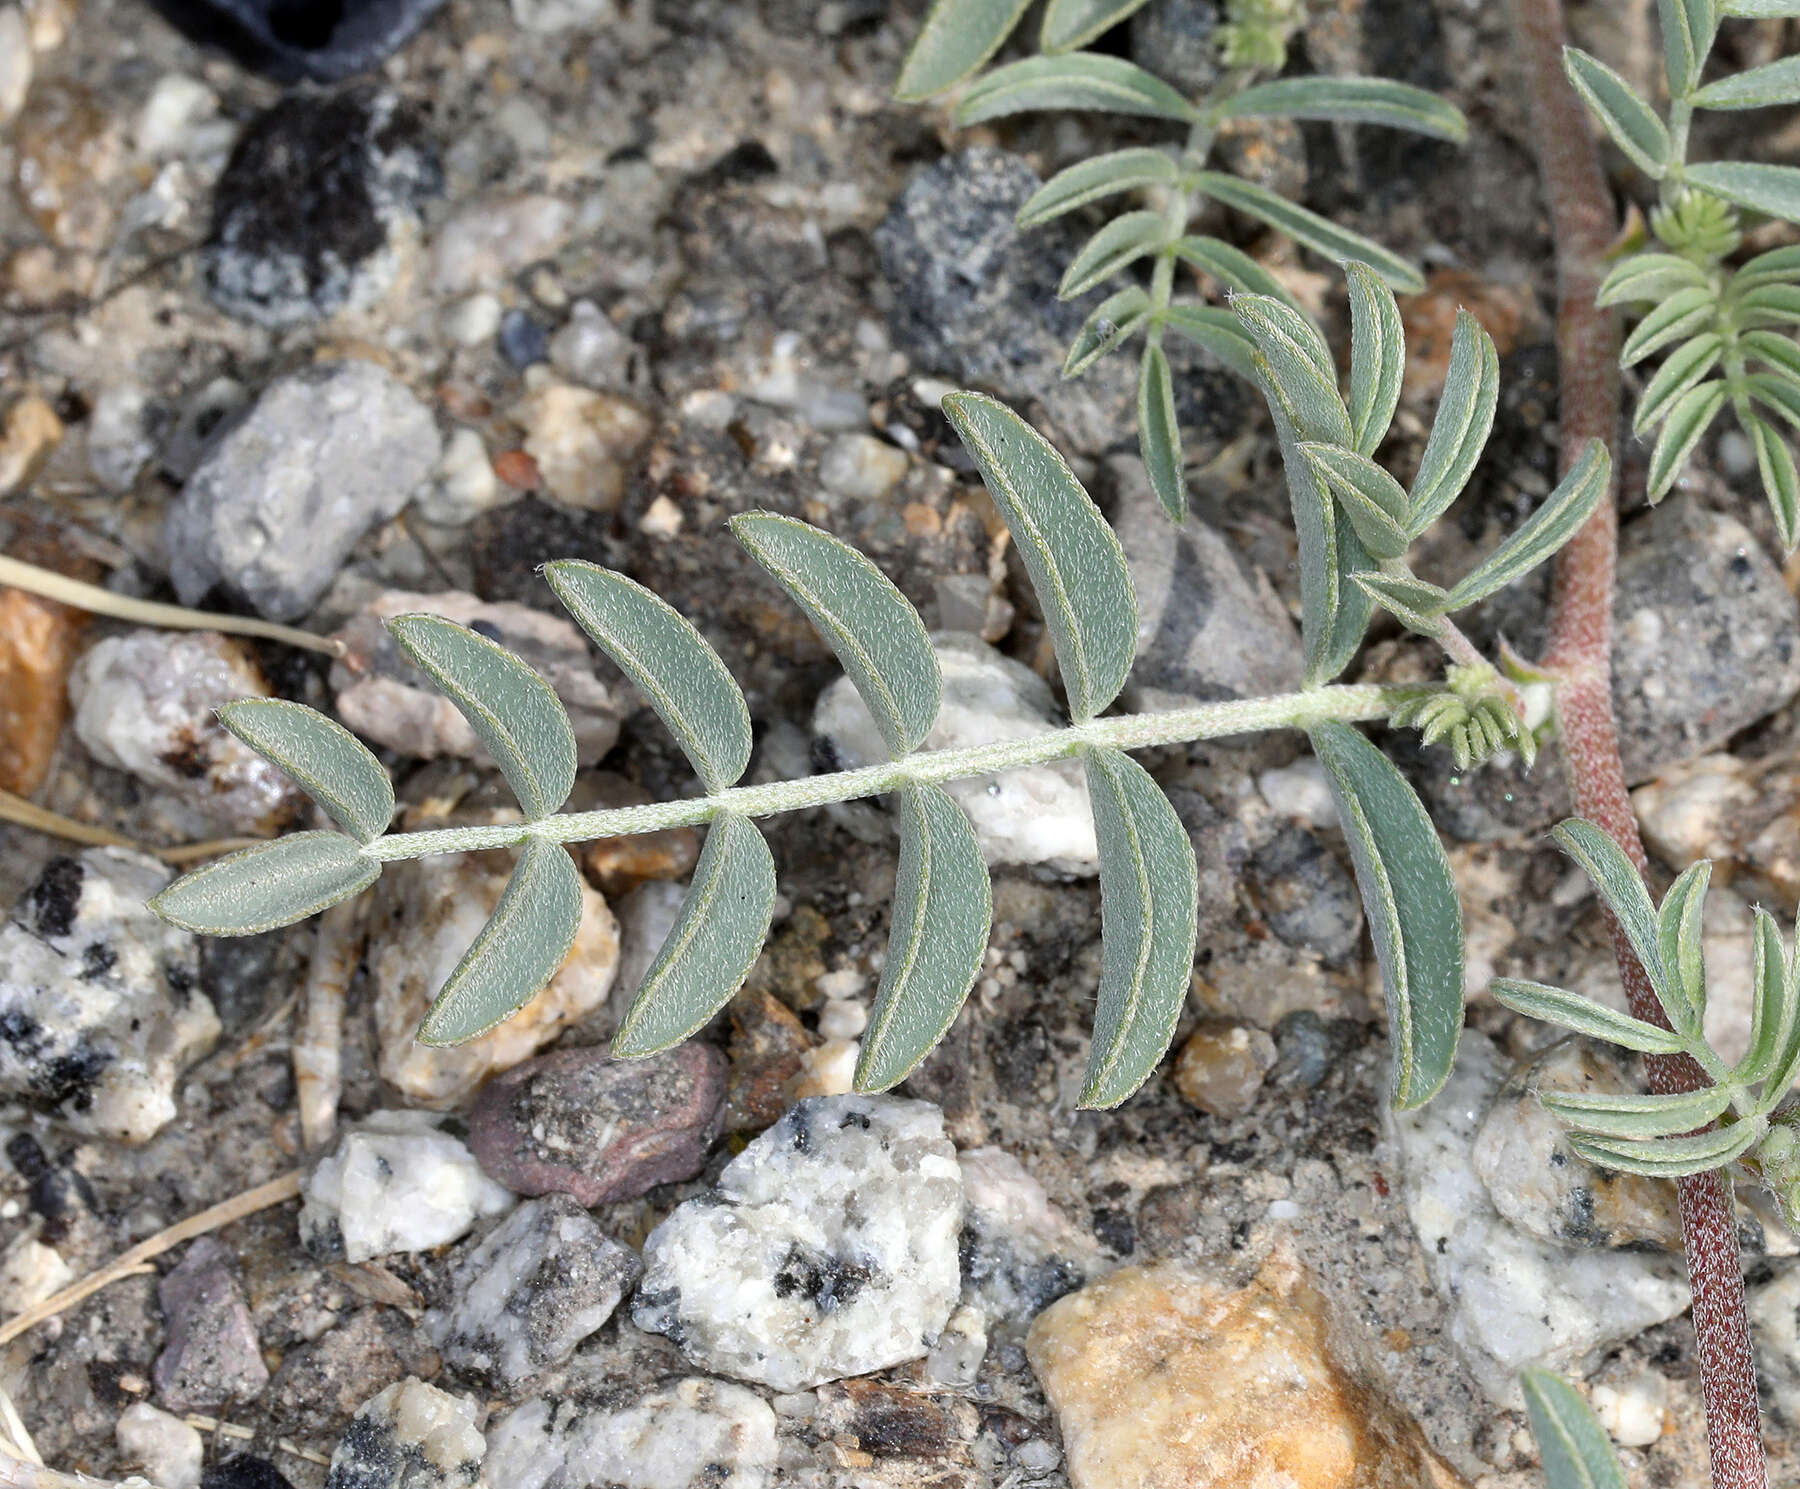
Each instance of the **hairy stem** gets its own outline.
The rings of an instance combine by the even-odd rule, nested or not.
[[[1619,392],[1616,320],[1593,304],[1615,228],[1611,201],[1585,113],[1561,71],[1563,28],[1560,0],[1515,0],[1515,17],[1529,93],[1534,143],[1553,219],[1558,275],[1559,420],[1565,472],[1589,437],[1616,444]],[[1616,497],[1604,501],[1557,559],[1547,669],[1556,673],[1555,718],[1575,810],[1610,834],[1642,872],[1648,867],[1623,775],[1611,698],[1610,662],[1617,523]],[[1678,1189],[1715,1489],[1767,1489],[1759,1409],[1729,1184],[1718,1172],[1682,1178]],[[1641,966],[1615,921],[1612,944],[1633,1015],[1667,1028],[1667,1020]],[[1687,1057],[1649,1059],[1650,1084],[1659,1092],[1687,1091],[1705,1083],[1704,1073]]]
[[[629,835],[704,823],[722,814],[758,817],[883,794],[907,785],[946,782],[1074,757],[1093,746],[1129,749],[1175,744],[1284,727],[1305,728],[1330,720],[1349,722],[1385,718],[1403,704],[1442,690],[1432,686],[1345,685],[1265,698],[1205,704],[1188,709],[1103,718],[1036,736],[952,750],[927,751],[852,770],[726,790],[715,795],[592,812],[557,815],[536,821],[433,830],[380,837],[362,847],[363,855],[383,861],[514,845],[532,837],[568,842]]]

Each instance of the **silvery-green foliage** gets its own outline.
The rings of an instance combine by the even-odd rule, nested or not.
[[[1731,1065],[1708,1044],[1703,1027],[1708,991],[1702,944],[1710,863],[1697,862],[1678,877],[1657,906],[1638,872],[1612,838],[1590,822],[1571,818],[1552,834],[1583,870],[1633,948],[1666,1018],[1667,1028],[1618,1012],[1567,990],[1507,978],[1493,983],[1494,997],[1517,1012],[1556,1023],[1584,1035],[1650,1055],[1689,1055],[1714,1083],[1699,1090],[1666,1094],[1542,1092],[1540,1100],[1572,1129],[1571,1146],[1601,1166],[1654,1177],[1677,1177],[1739,1162],[1744,1170],[1769,1185],[1791,1221],[1800,1216],[1800,1166],[1787,1114],[1778,1111],[1800,1075],[1800,967],[1771,915],[1759,908],[1754,916],[1752,1025],[1747,1052]]]
[[[1787,329],[1800,320],[1800,248],[1776,248],[1733,266],[1744,212],[1800,222],[1800,167],[1756,162],[1689,162],[1686,157],[1694,112],[1800,104],[1800,59],[1790,57],[1702,84],[1702,75],[1723,16],[1764,17],[1800,13],[1788,0],[1750,0],[1721,6],[1716,0],[1658,0],[1671,107],[1666,120],[1606,63],[1576,48],[1565,48],[1565,69],[1572,83],[1618,147],[1660,190],[1650,218],[1653,241],[1617,260],[1601,285],[1596,303],[1629,307],[1641,316],[1622,347],[1622,365],[1649,368],[1633,418],[1634,433],[1654,437],[1647,476],[1648,496],[1656,503],[1669,491],[1698,444],[1727,407],[1750,442],[1781,541],[1791,551],[1800,541],[1800,476],[1781,425],[1800,425],[1800,349]]]
[[[1522,1372],[1520,1379],[1533,1436],[1537,1443],[1547,1489],[1626,1489],[1626,1479],[1607,1434],[1584,1399],[1565,1379],[1547,1370],[1532,1368]]]
[[[1185,127],[1184,144],[1121,149],[1075,163],[1055,175],[1019,210],[1019,226],[1031,228],[1093,203],[1120,198],[1129,207],[1099,228],[1071,260],[1058,291],[1064,299],[1078,297],[1111,279],[1127,281],[1092,312],[1069,348],[1062,375],[1073,378],[1141,333],[1137,430],[1153,490],[1170,516],[1179,522],[1188,508],[1180,436],[1164,338],[1169,331],[1193,341],[1244,376],[1254,376],[1247,344],[1224,307],[1175,296],[1176,266],[1197,267],[1226,294],[1248,292],[1283,300],[1296,317],[1305,315],[1274,278],[1230,243],[1186,229],[1208,198],[1288,235],[1310,250],[1336,263],[1361,262],[1398,290],[1422,289],[1419,270],[1381,245],[1254,183],[1207,167],[1220,129],[1234,119],[1266,117],[1382,125],[1461,143],[1468,125],[1454,105],[1422,89],[1378,78],[1317,76],[1256,81],[1260,73],[1280,70],[1300,9],[1292,0],[1230,0],[1219,40],[1228,72],[1206,96],[1193,100],[1135,62],[1081,49],[1139,9],[1145,0],[1048,0],[1038,41],[1039,54],[981,71],[1022,20],[1027,7],[1013,0],[936,0],[901,72],[897,96],[918,101],[960,86],[953,117],[962,126],[1032,111],[1077,110],[1149,117]],[[1359,592],[1348,601],[1353,609],[1366,604]]]

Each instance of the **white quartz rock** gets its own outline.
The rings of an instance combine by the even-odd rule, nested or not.
[[[1690,1297],[1678,1260],[1651,1255],[1571,1249],[1518,1231],[1496,1211],[1476,1167],[1473,1148],[1483,1117],[1505,1079],[1506,1065],[1487,1038],[1465,1030],[1455,1069],[1443,1091],[1423,1109],[1392,1115],[1393,1137],[1404,1167],[1406,1204],[1439,1292],[1451,1306],[1451,1334],[1481,1387],[1499,1404],[1516,1409],[1523,1403],[1516,1376],[1529,1365],[1580,1375],[1608,1348],[1684,1311]]]
[[[970,817],[989,865],[1044,865],[1073,875],[1090,876],[1098,872],[1098,853],[1088,790],[1079,763],[1060,762],[945,783],[945,788]],[[1037,674],[968,633],[941,632],[932,637],[944,680],[941,712],[920,748],[934,750],[1036,737],[1063,727],[1048,685]],[[843,677],[824,690],[815,706],[813,729],[829,744],[839,766],[853,768],[889,758],[873,720],[850,680]]]
[[[486,1177],[463,1142],[436,1129],[440,1116],[410,1109],[377,1111],[342,1136],[336,1148],[302,1181],[301,1240],[316,1256],[339,1256],[353,1264],[391,1253],[424,1250],[458,1239],[481,1217],[503,1213],[515,1202],[512,1193]]]
[[[74,1130],[134,1144],[145,1142],[176,1116],[175,1090],[180,1073],[214,1045],[221,1029],[213,1007],[199,988],[196,938],[156,917],[145,904],[171,877],[167,866],[132,850],[95,847],[74,858],[54,858],[14,907],[11,919],[0,927],[0,1095],[19,1097],[48,1109]]]
[[[325,1489],[484,1489],[482,1466],[487,1444],[479,1427],[476,1404],[409,1377],[381,1391],[360,1407],[334,1452]]]
[[[967,1151],[959,1156],[967,1207],[961,1250],[964,1296],[989,1316],[1025,1322],[1060,1297],[1082,1286],[1102,1269],[1099,1249],[1092,1237],[1074,1225],[1050,1199],[1042,1184],[1010,1153],[996,1146]]]
[[[690,1359],[709,1369],[790,1391],[916,1359],[928,1353],[959,1299],[958,1240],[964,1208],[962,1178],[936,1106],[884,1096],[847,1095],[802,1100],[725,1168],[714,1191],[682,1205],[652,1233],[644,1249],[646,1272],[632,1316],[640,1328],[669,1335]]]
[[[611,1489],[763,1489],[771,1483],[777,1459],[775,1413],[753,1390],[727,1382],[690,1377],[652,1391],[629,1406],[612,1410],[591,1410],[570,1399],[528,1401],[488,1430],[487,1483],[512,1489],[586,1489],[599,1484]]]
[[[115,1436],[122,1457],[141,1468],[157,1489],[200,1489],[205,1444],[198,1431],[182,1419],[145,1402],[138,1402],[124,1410],[115,1426]]]

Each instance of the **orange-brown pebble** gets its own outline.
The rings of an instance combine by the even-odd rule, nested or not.
[[[1242,1115],[1253,1107],[1264,1078],[1276,1059],[1276,1048],[1270,1036],[1260,1029],[1228,1020],[1206,1020],[1187,1039],[1175,1064],[1174,1079],[1178,1092],[1190,1104],[1207,1113],[1227,1118]]]
[[[543,481],[536,461],[524,450],[514,449],[497,454],[493,460],[493,468],[496,475],[504,484],[522,491],[534,491],[541,488]]]

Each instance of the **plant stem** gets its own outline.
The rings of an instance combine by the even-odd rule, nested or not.
[[[715,795],[592,812],[557,815],[536,821],[433,830],[380,837],[362,847],[364,856],[384,861],[515,845],[533,837],[561,843],[629,835],[705,823],[722,814],[757,817],[883,794],[907,785],[944,782],[1075,757],[1096,746],[1126,749],[1175,744],[1283,727],[1306,728],[1328,720],[1349,721],[1383,719],[1405,703],[1442,690],[1434,686],[1343,685],[1272,697],[1205,704],[1188,709],[1102,718],[1035,736],[964,748],[916,753],[899,759],[835,773],[728,789]]]
[[[1552,215],[1557,256],[1561,461],[1565,473],[1589,437],[1616,444],[1619,398],[1616,320],[1593,303],[1615,228],[1610,197],[1584,110],[1561,72],[1563,29],[1560,0],[1515,0],[1515,18],[1529,94],[1534,143]],[[1611,698],[1610,662],[1617,521],[1616,497],[1605,500],[1557,559],[1547,669],[1556,673],[1554,716],[1576,811],[1607,831],[1643,872],[1648,866],[1623,775]],[[1759,1409],[1729,1185],[1716,1171],[1677,1181],[1715,1489],[1767,1489]],[[1634,1015],[1667,1028],[1667,1019],[1617,922],[1611,929],[1621,979]],[[1690,1058],[1649,1058],[1651,1087],[1660,1093],[1694,1089],[1706,1079]]]

